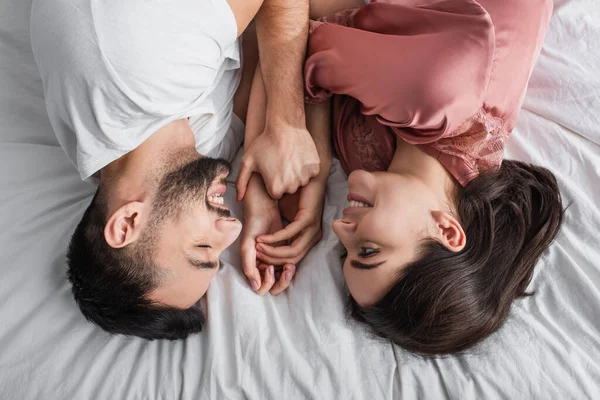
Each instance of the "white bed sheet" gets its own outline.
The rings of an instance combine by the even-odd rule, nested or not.
[[[3,0],[0,4],[0,399],[280,399],[377,399],[384,398],[427,399],[588,399],[600,397],[600,194],[600,8],[596,0],[557,0],[548,36],[531,83],[520,120],[507,149],[508,156],[549,166],[557,174],[566,202],[571,202],[562,233],[540,262],[531,286],[538,294],[516,304],[507,325],[483,345],[465,356],[427,359],[416,358],[386,342],[368,338],[361,327],[348,323],[343,312],[344,287],[340,266],[340,245],[326,223],[323,241],[306,257],[290,290],[284,296],[259,298],[249,290],[239,268],[239,255],[235,245],[224,257],[226,264],[213,283],[208,294],[208,323],[203,333],[175,343],[111,337],[85,321],[74,304],[65,275],[65,250],[71,233],[91,198],[94,188],[82,182],[55,140],[45,112],[41,83],[29,44],[29,13],[32,0]],[[344,206],[345,177],[336,163],[328,188],[325,219],[330,222]]]

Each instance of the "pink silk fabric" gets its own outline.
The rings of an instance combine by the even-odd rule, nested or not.
[[[343,167],[348,173],[355,169],[386,170],[394,154],[396,136],[437,158],[461,184],[465,185],[483,171],[500,167],[505,143],[515,124],[532,70],[541,48],[552,10],[552,0],[375,0],[360,9],[349,10],[311,23],[307,60],[305,65],[306,101],[322,102],[334,94],[333,107],[334,144]]]

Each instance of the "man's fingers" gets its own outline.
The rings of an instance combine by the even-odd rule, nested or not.
[[[281,230],[272,234],[266,235],[261,235],[257,237],[257,242],[262,243],[273,244],[282,241],[288,240],[292,238],[298,234],[310,224],[310,219],[306,218],[304,219],[298,220],[291,223]]]
[[[236,183],[237,197],[237,201],[242,201],[244,197],[247,187],[249,181],[252,175],[253,171],[253,166],[252,162],[246,160],[242,160],[240,169]]]
[[[309,182],[312,177],[311,175],[306,175],[302,177],[301,182],[301,187],[305,187]]]
[[[313,164],[309,164],[307,167],[308,173],[310,177],[311,178],[312,178],[318,175],[320,171],[320,163],[317,163]]]
[[[264,279],[262,284],[260,288],[257,293],[262,296],[269,292],[272,288],[275,283],[275,271],[273,265],[263,265],[261,269],[264,269]]]
[[[253,290],[256,291],[260,288],[262,279],[261,280],[260,272],[256,266],[256,262],[257,254],[254,245],[253,241],[249,243],[241,246],[242,264],[242,268],[244,273],[248,279]]]
[[[269,183],[271,184],[266,184],[267,188],[267,191],[272,198],[278,200],[282,197],[284,193],[284,189],[282,187],[279,183]]]
[[[279,280],[275,283],[270,291],[271,295],[276,295],[280,293],[288,288],[295,274],[296,269],[294,265],[290,264],[286,264],[280,277]]]

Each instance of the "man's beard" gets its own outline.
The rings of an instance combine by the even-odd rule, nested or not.
[[[217,207],[212,206],[208,200],[207,192],[217,176],[228,173],[230,169],[230,165],[226,160],[203,157],[192,161],[177,169],[166,174],[160,181],[153,204],[152,219],[157,223],[166,219],[176,219],[185,209],[204,202],[208,211],[214,212],[223,217],[231,217],[231,211]]]

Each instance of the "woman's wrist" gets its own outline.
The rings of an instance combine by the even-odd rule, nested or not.
[[[244,198],[244,205],[256,206],[260,204],[266,204],[270,205],[278,203],[277,201],[271,198],[268,193],[263,182],[262,177],[256,172],[252,174],[252,175],[248,183],[246,196]]]

